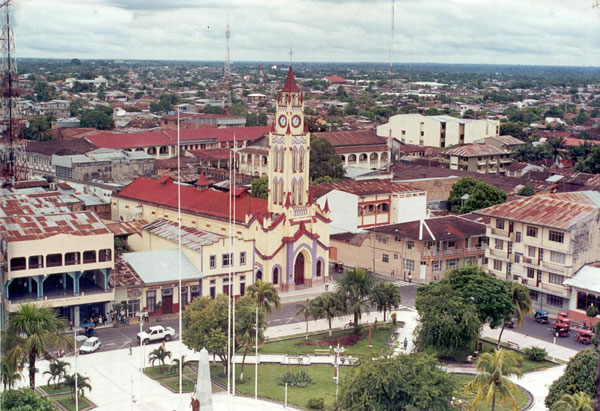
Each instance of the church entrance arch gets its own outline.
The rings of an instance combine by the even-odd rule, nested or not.
[[[258,269],[260,270],[257,270],[256,275],[256,281],[261,280],[262,280],[262,270]]]
[[[308,256],[305,251],[301,251],[296,257],[294,265],[294,281],[295,285],[300,285],[304,284],[305,280],[305,273],[310,271],[309,264],[310,261]]]

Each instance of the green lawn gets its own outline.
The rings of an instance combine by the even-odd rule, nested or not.
[[[144,371],[147,376],[169,387],[174,392],[179,392],[179,379],[177,370],[164,367],[162,373],[158,372],[158,366],[151,367],[147,367]],[[184,372],[183,387],[183,392],[192,392],[197,378],[197,361],[195,360],[192,369],[187,366]],[[212,388],[213,393],[221,391],[223,390],[214,384],[213,383]]]
[[[58,389],[54,389],[54,384],[50,384],[52,385],[46,385],[38,387],[41,389],[49,395],[52,395],[64,393],[70,393],[70,388],[66,386],[63,384],[60,385]]]
[[[344,346],[346,355],[360,356],[365,355],[378,354],[384,347],[394,328],[391,324],[377,326],[377,329],[372,329],[372,348],[368,349],[368,330],[364,328],[361,334],[361,338],[355,345],[349,346]],[[305,345],[305,336],[276,342],[266,343],[259,347],[259,352],[263,354],[289,354],[293,355],[310,354],[314,354],[316,350],[327,350],[329,347],[325,345],[321,346],[317,345]],[[354,330],[341,330],[333,332],[332,337],[338,337],[352,334]],[[329,338],[328,332],[327,334],[309,335],[308,341],[312,341]]]
[[[297,372],[302,369],[308,372],[314,382],[310,385],[302,388],[294,387],[288,387],[288,403],[296,405],[305,408],[308,399],[315,397],[323,397],[327,406],[332,406],[335,399],[335,386],[333,382],[334,369],[332,366],[320,365],[302,367],[298,366],[283,366],[276,364],[259,364],[258,377],[259,384],[258,389],[258,396],[271,399],[284,403],[285,392],[284,387],[279,385],[279,377],[287,371]],[[246,365],[244,368],[245,380],[244,384],[236,383],[236,389],[246,396],[254,396],[254,365]],[[224,384],[226,384],[226,378],[219,376],[223,369],[221,366],[211,366],[211,373],[212,377],[217,379]],[[340,384],[343,379],[345,373],[349,372],[348,367],[340,367]],[[236,366],[236,374],[238,378],[241,370],[241,366]]]
[[[60,403],[64,407],[69,410],[76,410],[76,405],[75,401],[71,398],[71,394],[69,392],[68,394],[64,394],[56,396],[50,397],[53,401]],[[85,397],[79,397],[79,411],[91,405],[86,399]]]
[[[475,394],[467,394],[464,392],[464,388],[474,377],[474,375],[452,374],[459,384],[459,388],[457,389],[455,394],[457,398],[463,399],[470,407],[472,399],[475,397]],[[523,408],[527,403],[528,398],[526,394],[520,389],[517,398],[517,405],[519,409]],[[495,411],[508,411],[512,409],[508,406],[504,405],[496,404]],[[489,406],[483,405],[479,405],[475,410],[482,411],[487,411],[491,409],[491,403]]]

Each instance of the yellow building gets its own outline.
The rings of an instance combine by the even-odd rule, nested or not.
[[[328,276],[329,246],[329,213],[322,210],[308,195],[310,135],[304,123],[304,97],[297,87],[291,67],[283,88],[276,100],[276,123],[269,133],[269,158],[274,159],[268,167],[269,191],[267,200],[250,197],[245,189],[237,189],[231,193],[208,188],[179,185],[169,177],[163,177],[158,180],[142,177],[137,179],[112,198],[112,218],[121,221],[143,220],[151,222],[161,219],[177,221],[178,188],[181,192],[181,224],[218,235],[239,237],[238,243],[252,241],[253,247],[251,255],[252,278],[250,283],[260,279],[272,282],[282,290],[292,290],[299,286],[310,286],[324,281]],[[235,224],[234,233],[228,222],[231,215]]]

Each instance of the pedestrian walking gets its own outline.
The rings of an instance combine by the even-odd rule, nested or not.
[[[133,344],[129,343],[129,355],[132,356],[132,345]]]
[[[329,281],[326,281],[325,284],[325,290],[327,293],[329,286]]]
[[[412,275],[410,271],[408,273],[408,282],[411,283],[412,283]]]
[[[404,348],[405,352],[407,350],[408,342],[407,337],[405,337],[403,343]]]

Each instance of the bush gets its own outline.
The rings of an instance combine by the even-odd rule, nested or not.
[[[392,319],[392,323],[395,327],[397,324],[397,315],[396,313],[392,313],[391,316]]]
[[[546,408],[551,408],[555,402],[561,399],[563,395],[568,394],[572,395],[578,392],[583,392],[594,399],[597,372],[598,368],[597,364],[598,356],[597,352],[593,349],[588,348],[581,351],[570,360],[563,375],[552,383],[545,401]]]
[[[530,360],[534,361],[539,362],[544,360],[548,354],[546,350],[543,348],[536,346],[531,346],[533,347],[528,347],[524,349],[524,352]]]
[[[307,402],[307,407],[308,409],[319,410],[323,410],[325,407],[325,402],[323,397],[312,397],[314,398],[310,398]]]
[[[279,385],[283,386],[287,383],[290,387],[305,387],[312,384],[313,380],[307,372],[303,370],[299,371],[301,372],[295,373],[288,371],[282,376],[280,377],[279,381]]]

